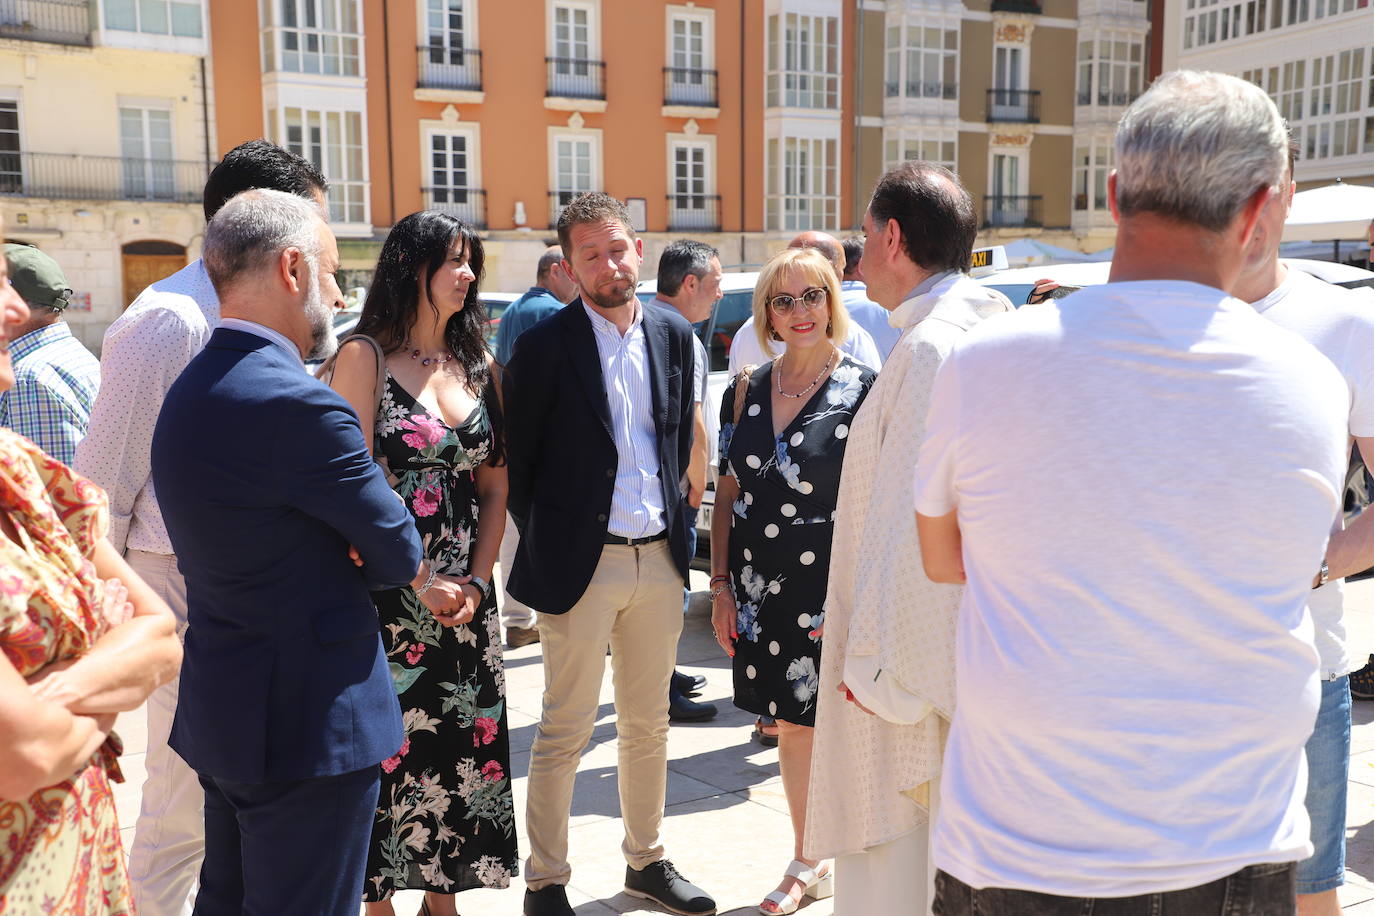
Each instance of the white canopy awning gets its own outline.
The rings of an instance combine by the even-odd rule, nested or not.
[[[1370,221],[1374,219],[1374,187],[1361,185],[1338,183],[1297,193],[1284,228],[1283,241],[1315,241],[1366,238]]]

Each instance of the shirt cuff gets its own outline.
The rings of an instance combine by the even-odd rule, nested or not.
[[[879,655],[856,656],[846,655],[843,676],[845,685],[861,704],[884,719],[897,725],[914,725],[926,717],[933,709],[932,704],[906,690],[892,676],[884,674]]]

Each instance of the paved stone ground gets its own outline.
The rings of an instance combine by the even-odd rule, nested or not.
[[[756,905],[775,884],[791,856],[791,831],[775,752],[750,741],[752,717],[732,706],[729,663],[711,638],[704,594],[698,594],[679,647],[679,669],[705,675],[709,682],[701,698],[716,702],[722,713],[703,725],[674,725],[670,734],[668,804],[663,833],[668,854],[683,872],[716,896],[722,916],[756,913]],[[596,730],[580,765],[573,805],[570,840],[573,875],[568,896],[580,915],[658,912],[657,908],[621,893],[624,864],[620,851],[612,696],[608,670]],[[1342,905],[1351,916],[1374,916],[1374,701],[1355,701],[1347,826],[1349,881],[1340,893]],[[506,652],[515,801],[522,856],[526,850],[523,821],[529,750],[540,709],[542,674],[538,645]],[[122,717],[118,726],[127,746],[123,765],[129,781],[114,790],[127,850],[131,844],[139,802],[146,737],[142,710]],[[1360,658],[1374,650],[1374,583],[1374,579],[1350,584],[1348,602],[1352,652]],[[515,916],[520,913],[523,884],[518,878],[507,891],[473,890],[458,896],[459,910],[466,916]],[[410,916],[420,908],[421,894],[403,891],[394,898],[398,916]],[[809,916],[833,916],[833,901],[810,901],[799,911]],[[705,590],[705,575],[694,572],[694,587]]]

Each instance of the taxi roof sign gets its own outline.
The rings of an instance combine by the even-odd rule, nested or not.
[[[974,249],[972,253],[970,275],[975,278],[984,277],[996,272],[1008,269],[1008,262],[1004,246],[994,246],[990,247]]]

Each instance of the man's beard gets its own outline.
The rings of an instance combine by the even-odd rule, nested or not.
[[[635,283],[633,278],[625,274],[623,278],[627,285],[626,292],[618,299],[615,293],[602,294],[595,292],[583,291],[583,297],[598,307],[606,309],[614,309],[628,305],[635,300]]]
[[[305,303],[305,313],[311,327],[312,343],[307,360],[323,360],[333,355],[337,349],[337,338],[334,332],[332,310],[323,303],[317,274],[311,269],[309,278]]]

